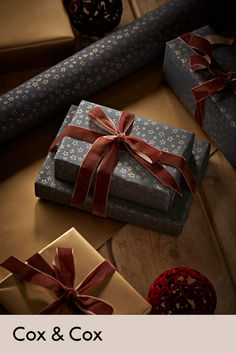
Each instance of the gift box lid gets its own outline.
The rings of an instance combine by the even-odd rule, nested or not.
[[[120,150],[117,164],[111,179],[110,190],[110,195],[156,209],[164,211],[168,211],[173,201],[175,193],[171,188],[165,186],[128,153]],[[172,127],[153,121],[136,116],[129,134],[140,138],[159,149],[167,151],[184,157],[188,162],[191,156],[194,134],[188,131]],[[55,177],[62,180],[74,183],[83,159],[91,147],[91,143],[68,137],[64,137],[61,142],[55,156]],[[88,116],[88,112],[98,105],[82,100],[70,124],[86,128],[105,133],[101,129],[96,126]],[[120,111],[99,105],[102,109],[112,120],[117,127],[121,115]],[[175,168],[166,166],[167,170],[175,177],[179,184],[182,177],[180,171]],[[95,181],[93,180],[91,189]]]
[[[11,274],[0,283],[0,302],[7,311],[12,314],[33,314],[37,313],[49,304],[56,300],[56,296],[48,290],[42,287],[26,282],[21,281]],[[90,295],[100,298],[112,305],[114,309],[114,314],[147,314],[150,310],[150,305],[116,270],[107,281],[90,291]],[[91,270],[105,260],[73,227],[39,252],[50,265],[55,255],[55,251],[57,247],[72,248],[74,253],[75,275],[74,286],[78,285],[88,274]],[[62,313],[71,313],[68,307]]]
[[[184,182],[182,186],[183,193],[183,197],[176,195],[173,203],[168,213],[156,209],[143,206],[139,204],[111,196],[108,197],[107,217],[112,219],[135,224],[150,228],[173,235],[179,235],[188,216],[193,196]],[[73,186],[69,183],[55,178],[54,153],[49,152],[36,180],[35,184],[36,196],[65,205],[70,207],[73,190]],[[190,167],[198,183],[199,183],[205,172],[207,166],[209,155],[210,144],[201,140],[195,139],[193,149],[193,154],[190,161]],[[76,107],[72,105],[58,133],[59,135],[69,123],[76,111]],[[77,207],[82,210],[91,211],[92,205],[92,193],[89,194],[87,202]]]

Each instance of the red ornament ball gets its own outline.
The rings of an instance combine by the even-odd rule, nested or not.
[[[213,314],[215,310],[217,299],[215,289],[209,280],[203,275],[197,271],[186,267],[178,267],[166,271],[159,276],[152,284],[149,290],[147,301],[152,305],[151,314]]]
[[[120,21],[122,13],[122,0],[63,0],[66,9],[68,13],[74,27],[83,34],[101,36],[110,31],[118,25]]]

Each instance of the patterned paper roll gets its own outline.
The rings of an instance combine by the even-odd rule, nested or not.
[[[208,22],[209,18],[214,18],[213,8],[216,12],[216,6],[214,0],[172,0],[152,11],[123,28],[98,41],[19,86],[0,97],[0,143],[4,142],[34,126],[58,111],[68,109],[71,103],[77,104],[81,99],[86,97],[146,64],[162,56],[164,51],[165,42],[185,32],[202,26]]]

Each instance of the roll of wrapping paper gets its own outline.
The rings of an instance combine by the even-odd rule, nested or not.
[[[209,18],[216,16],[217,7],[214,0],[172,0],[141,17],[133,22],[82,50],[5,94],[0,97],[0,144],[16,136],[60,111],[68,109],[71,104],[78,104],[81,99],[86,97],[156,59],[161,58],[164,52],[165,42],[183,33],[202,26],[209,22]]]

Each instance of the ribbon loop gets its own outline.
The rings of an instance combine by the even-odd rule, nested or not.
[[[119,144],[123,139],[124,141],[124,137],[127,135],[124,133],[120,132],[115,136],[114,137],[114,141],[118,142]]]

